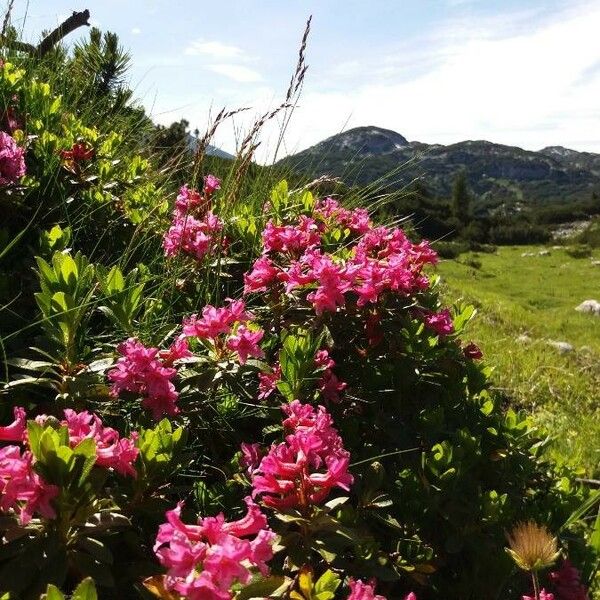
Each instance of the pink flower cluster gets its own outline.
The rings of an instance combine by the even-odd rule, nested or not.
[[[280,364],[276,363],[270,372],[263,372],[258,374],[259,382],[259,390],[258,399],[267,399],[277,388],[277,383],[280,381],[282,373]]]
[[[353,210],[344,209],[337,201],[332,198],[328,197],[317,202],[315,214],[324,221],[335,226],[341,226],[347,228],[352,232],[356,234],[364,234],[371,228],[371,224],[368,212],[365,208],[357,208]]]
[[[33,468],[35,461],[31,452],[27,449],[23,451],[17,446],[10,445],[0,449],[0,510],[6,512],[12,509],[19,513],[21,524],[29,523],[35,511],[47,518],[55,518],[55,511],[50,502],[59,492],[58,487],[45,483]],[[104,426],[98,416],[85,411],[79,413],[67,408],[64,412],[65,419],[59,424],[67,428],[69,436],[69,445],[73,448],[86,439],[94,439],[96,447],[96,464],[101,467],[113,469],[123,475],[137,476],[133,464],[139,452],[135,444],[137,437],[136,432],[129,438],[121,438],[116,430]],[[15,407],[14,412],[15,419],[11,425],[0,427],[0,440],[20,442],[27,445],[26,422],[26,413],[22,407]],[[43,427],[48,419],[48,415],[40,415],[34,420]]]
[[[351,578],[348,583],[350,590],[350,594],[347,600],[386,600],[385,596],[377,595],[375,593],[375,581],[373,580],[367,583],[360,580],[355,580]],[[407,596],[406,600],[414,600]]]
[[[318,388],[325,400],[336,403],[340,401],[340,395],[347,386],[347,384],[339,380],[332,370],[335,365],[335,361],[329,356],[328,350],[322,349],[316,353],[314,361],[315,366],[320,375],[318,382]],[[276,363],[270,372],[262,372],[258,374],[259,382],[259,399],[267,399],[277,388],[277,384],[281,379],[282,372],[279,363]]]
[[[548,577],[553,589],[556,600],[589,600],[589,596],[588,591],[585,586],[581,583],[581,576],[579,572],[571,563],[568,559],[563,561],[558,571],[550,572]],[[546,600],[552,600],[551,597]]]
[[[0,441],[13,441],[20,442],[24,440],[26,431],[26,411],[21,407],[14,407],[13,412],[14,420],[10,425],[4,426],[0,426]]]
[[[199,519],[198,525],[186,525],[180,520],[182,502],[174,509],[166,513],[167,522],[160,526],[154,549],[161,564],[167,568],[165,583],[167,590],[174,591],[190,600],[230,600],[234,597],[231,589],[234,584],[247,584],[252,576],[252,570],[256,569],[265,577],[269,571],[267,563],[272,557],[275,535],[268,527],[266,517],[248,496],[245,500],[247,507],[247,514],[239,520],[227,523],[223,514]]]
[[[271,446],[268,452],[261,460],[257,468],[252,470],[253,497],[260,495],[265,505],[281,510],[289,508],[305,509],[321,503],[327,498],[334,486],[348,491],[354,477],[348,472],[350,456],[343,446],[343,442],[333,424],[332,418],[321,405],[317,409],[296,400],[281,407],[287,417],[283,422],[284,429],[290,432],[282,443]]]
[[[259,344],[264,335],[264,331],[260,329],[251,329],[246,325],[254,316],[246,310],[245,303],[241,300],[229,300],[227,305],[223,307],[205,306],[202,311],[202,316],[192,315],[183,321],[183,337],[195,337],[210,340],[214,346],[216,352],[220,355],[227,351],[235,352],[240,363],[245,364],[250,357],[261,358],[265,356]]]
[[[209,252],[216,248],[217,238],[223,226],[222,221],[209,210],[211,196],[220,186],[220,181],[215,177],[210,175],[205,178],[205,183],[202,195],[196,190],[183,186],[180,190],[175,203],[171,225],[163,239],[163,246],[166,256],[174,256],[182,252],[190,255],[200,260]]]
[[[311,247],[317,246],[320,242],[320,234],[316,221],[311,218],[303,215],[299,217],[298,224],[294,226],[290,225],[275,225],[270,219],[262,233],[263,245],[265,252],[283,252],[292,254],[301,253]]]
[[[555,597],[553,593],[547,592],[543,587],[539,592],[539,594],[536,598],[535,594],[534,596],[524,595],[522,596],[522,600],[555,600]]]
[[[75,447],[85,439],[94,439],[96,446],[96,465],[105,468],[111,468],[122,475],[136,477],[136,471],[133,465],[139,453],[136,443],[138,436],[136,432],[132,433],[130,438],[121,438],[119,434],[115,429],[104,426],[100,418],[95,414],[84,411],[79,413],[67,408],[64,412],[65,418],[60,424],[67,426],[69,434],[69,443],[71,447]]]
[[[116,347],[121,355],[115,367],[108,372],[108,377],[113,383],[111,390],[111,394],[116,397],[123,391],[133,392],[145,396],[142,406],[152,412],[154,419],[158,420],[164,415],[176,415],[179,411],[176,402],[179,397],[172,380],[177,375],[177,369],[172,366],[174,361],[191,356],[186,340],[177,340],[169,350],[161,352],[158,348],[147,347],[134,338],[130,338]]]
[[[437,262],[437,257],[426,241],[416,245],[409,241],[401,230],[382,227],[373,228],[368,219],[368,214],[360,209],[349,211],[340,207],[334,200],[327,199],[315,210],[315,216],[330,219],[332,228],[347,223],[351,230],[360,235],[358,241],[348,247],[344,260],[323,252],[320,243],[324,231],[323,224],[310,217],[301,216],[295,225],[274,225],[270,220],[263,232],[263,255],[256,260],[250,272],[245,275],[245,293],[266,291],[271,288],[290,294],[295,290],[308,289],[307,300],[312,303],[317,314],[334,311],[346,304],[349,295],[354,297],[359,307],[376,304],[384,292],[406,295],[428,288],[429,281],[422,273],[423,265]]]
[[[420,315],[426,327],[430,329],[440,336],[448,335],[454,332],[454,327],[451,314],[448,309],[443,309],[442,311],[438,312],[421,311]]]
[[[46,483],[33,469],[34,459],[32,453],[27,450],[22,451],[18,446],[10,445],[0,449],[0,511],[5,512],[13,511],[18,514],[21,524],[26,525],[32,518],[35,513],[39,513],[43,517],[51,519],[56,516],[55,510],[51,504],[51,500],[56,497],[59,491],[58,487]]]
[[[24,158],[24,150],[18,146],[12,136],[0,130],[0,186],[6,186],[16,182],[25,174],[26,168]]]
[[[340,381],[332,370],[335,365],[335,361],[329,356],[328,350],[322,349],[317,352],[315,356],[315,365],[320,369],[324,369],[319,382],[319,389],[325,399],[328,401],[336,403],[340,401],[340,395],[347,386],[347,383]]]

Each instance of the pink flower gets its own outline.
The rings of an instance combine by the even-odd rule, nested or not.
[[[422,315],[423,321],[425,325],[439,335],[447,335],[453,333],[454,328],[450,311],[448,309],[444,309],[438,313],[432,312],[423,312]]]
[[[246,498],[247,514],[237,521],[226,522],[223,514],[198,520],[198,525],[186,525],[180,520],[182,502],[174,509],[166,513],[167,522],[159,527],[154,550],[161,564],[167,568],[166,588],[194,600],[216,599],[221,600],[231,600],[233,596],[231,589],[235,584],[245,584],[250,581],[253,569],[257,569],[264,576],[268,576],[267,562],[272,558],[275,535],[268,527],[266,518],[251,498]]]
[[[0,131],[0,186],[6,186],[19,180],[26,172],[26,168],[24,158],[24,150],[18,146],[13,138],[5,132]]]
[[[291,432],[285,437],[285,441],[277,445],[273,445],[252,474],[253,497],[260,494],[265,505],[281,510],[288,508],[304,508],[322,503],[329,495],[335,486],[348,491],[354,479],[348,472],[350,455],[344,448],[340,436],[332,426],[332,418],[321,405],[316,410],[311,406],[302,404],[297,400],[281,408],[288,416],[283,422],[284,428]]]
[[[21,407],[14,407],[13,411],[14,417],[14,422],[7,426],[0,426],[0,441],[15,441],[19,442],[23,440],[24,435],[26,431],[26,415],[25,410]]]
[[[171,226],[163,238],[163,246],[166,256],[174,256],[183,252],[200,260],[208,253],[216,250],[217,234],[222,230],[222,223],[219,218],[209,211],[201,220],[189,215],[182,216],[176,215],[173,220]]]
[[[270,219],[262,232],[263,245],[265,252],[279,252],[300,253],[311,247],[317,245],[320,241],[320,236],[316,222],[312,218],[301,215],[297,225],[275,225]]]
[[[379,595],[375,595],[375,581],[373,580],[368,583],[364,583],[363,581],[359,580],[350,579],[348,583],[351,592],[347,600],[386,600],[384,596]]]
[[[542,588],[539,593],[539,599],[534,596],[528,596],[526,595],[522,596],[522,600],[555,600],[555,598],[554,594],[548,592],[544,589]]]
[[[190,188],[186,185],[185,185],[180,188],[175,204],[174,216],[182,218],[189,214],[204,214],[208,209],[208,203],[197,190]]]
[[[259,390],[258,399],[267,399],[277,388],[277,384],[281,378],[281,366],[277,363],[273,368],[272,372],[268,373],[263,372],[258,374],[259,382]]]
[[[581,583],[581,576],[579,572],[567,558],[562,563],[558,571],[550,572],[548,577],[552,585],[557,600],[589,600],[589,596],[588,591],[585,586]],[[551,598],[546,600],[553,600]]]
[[[338,306],[343,306],[345,303],[344,293],[351,289],[352,279],[352,274],[345,266],[334,263],[330,257],[322,255],[316,252],[309,257],[309,264],[312,270],[312,277],[318,284],[317,290],[307,295],[307,299],[312,302],[317,314],[321,314],[325,311],[335,312]]]
[[[209,174],[204,177],[204,193],[209,197],[217,190],[221,189],[221,181],[216,176]]]
[[[414,592],[410,592],[404,599],[405,600],[417,600],[417,597],[415,593]]]
[[[331,370],[335,365],[335,361],[331,359],[327,350],[323,349],[317,352],[315,356],[315,364],[318,368],[325,369],[319,381],[319,389],[327,401],[338,403],[340,400],[340,394],[348,385],[344,382],[340,381],[337,377]]]
[[[189,345],[187,339],[184,337],[180,337],[175,340],[167,350],[160,351],[158,355],[162,361],[164,366],[171,366],[176,361],[194,356],[189,349]]]
[[[483,354],[480,348],[472,342],[463,347],[463,353],[465,357],[474,360],[478,360],[483,358]]]
[[[246,294],[251,292],[266,291],[271,284],[277,280],[279,270],[267,256],[260,256],[254,263],[251,271],[244,274],[244,293]]]
[[[203,309],[202,314],[202,318],[198,319],[196,315],[192,315],[189,319],[185,320],[183,326],[183,335],[190,337],[196,337],[215,340],[220,334],[229,334],[233,324],[246,322],[254,316],[245,310],[245,303],[241,300],[229,300],[228,306],[217,308],[207,304]]]
[[[235,334],[230,336],[226,344],[229,349],[237,353],[240,364],[245,364],[249,357],[264,358],[264,353],[258,344],[264,335],[264,331],[260,330],[252,331],[248,329],[245,325],[239,325]]]
[[[317,202],[315,214],[325,220],[330,221],[333,226],[338,225],[349,228],[354,234],[363,234],[370,230],[371,226],[368,211],[362,208],[358,208],[351,211],[343,207],[335,200],[331,198],[325,198]]]
[[[36,512],[42,516],[49,519],[55,518],[56,514],[51,502],[60,491],[56,486],[45,483],[39,475],[33,470],[33,455],[28,451],[21,452],[20,448],[16,446],[7,446],[0,449],[0,511],[5,512],[14,511],[19,514],[20,522],[24,525],[28,523]]]
[[[69,433],[69,445],[74,448],[85,439],[94,439],[96,446],[96,465],[106,468],[112,468],[120,474],[135,477],[136,473],[133,465],[139,453],[135,445],[138,433],[132,434],[131,438],[120,438],[119,433],[113,428],[105,427],[97,415],[84,411],[77,413],[71,409],[65,409],[64,414],[66,419],[61,423],[67,426]]]
[[[108,372],[108,377],[113,383],[111,390],[111,394],[116,397],[123,391],[135,393],[145,396],[141,406],[152,411],[154,419],[158,420],[164,415],[175,415],[180,411],[175,404],[178,398],[178,394],[171,380],[176,376],[177,370],[171,366],[167,367],[160,361],[158,348],[146,347],[134,338],[130,338],[125,342],[118,345],[117,349],[121,355],[114,368]],[[179,346],[175,352],[184,352],[183,347]]]
[[[260,463],[262,455],[260,444],[256,443],[251,444],[243,442],[241,445],[242,456],[240,462],[241,466],[246,469],[248,475],[252,475]]]

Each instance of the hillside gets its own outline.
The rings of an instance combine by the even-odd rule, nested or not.
[[[449,196],[454,175],[462,169],[466,171],[471,189],[479,201],[480,206],[495,206],[506,203],[518,209],[520,202],[541,204],[589,199],[594,191],[600,192],[600,155],[574,151],[556,145],[536,152],[481,140],[460,142],[452,145],[428,144],[415,141],[409,142],[399,133],[373,126],[355,128],[333,136],[299,153],[285,158],[281,162],[287,166],[313,176],[330,175],[341,177],[350,185],[366,185],[384,178],[389,187],[398,188],[420,177],[432,194],[442,197]]]

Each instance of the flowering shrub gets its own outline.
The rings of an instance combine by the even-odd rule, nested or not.
[[[209,252],[214,252],[219,240],[219,234],[223,225],[220,219],[209,210],[212,193],[220,188],[220,181],[210,174],[206,179],[202,194],[185,186],[181,188],[175,204],[171,226],[166,233],[163,240],[163,245],[166,256],[174,256],[181,252],[188,254],[200,261]]]
[[[299,401],[295,401],[282,407],[287,416],[283,423],[284,429],[290,432],[283,443],[272,446],[251,474],[253,496],[260,496],[265,505],[280,510],[290,508],[297,508],[302,512],[314,505],[322,504],[335,486],[348,492],[354,479],[348,472],[350,456],[343,446],[343,441],[332,426],[332,418],[321,405],[317,410],[309,405],[302,405]]]
[[[13,138],[7,133],[0,131],[0,186],[6,186],[17,181],[25,174],[26,170],[23,149],[18,146]]]
[[[258,185],[239,201],[234,198],[235,177],[207,176],[176,191],[170,185],[179,177],[147,155],[144,138],[116,132],[118,121],[94,121],[64,93],[8,60],[0,69],[2,201],[8,206],[7,238],[23,244],[2,265],[2,300],[18,317],[0,317],[7,331],[0,422],[1,589],[16,598],[36,598],[51,585],[65,586],[68,595],[83,577],[93,577],[101,598],[132,597],[150,593],[162,598],[264,598],[378,600],[385,598],[522,598],[530,584],[516,575],[504,549],[505,533],[516,521],[534,519],[559,535],[556,549],[584,568],[581,573],[568,563],[540,575],[546,598],[583,600],[593,572],[580,517],[595,508],[596,498],[576,481],[571,470],[544,458],[545,437],[536,433],[532,420],[506,406],[490,391],[480,348],[460,341],[474,309],[442,304],[437,288],[436,254],[427,242],[413,242],[402,229],[375,224],[365,208],[347,208],[340,200],[277,183],[268,199]],[[184,507],[202,516],[192,525]],[[31,207],[40,207],[40,218],[32,220]],[[45,72],[60,72],[53,63]]]
[[[111,395],[118,396],[121,391],[135,392],[144,396],[141,406],[152,411],[153,416],[157,421],[164,415],[175,415],[180,411],[175,404],[178,398],[178,394],[171,380],[176,376],[177,370],[171,365],[174,361],[191,355],[184,340],[174,344],[162,357],[158,348],[147,348],[136,339],[131,338],[118,346],[118,350],[121,355],[114,368],[108,373],[108,377],[113,383],[111,390]]]
[[[207,517],[199,520],[197,525],[185,525],[180,518],[182,503],[166,513],[167,522],[160,526],[154,547],[158,560],[167,568],[166,589],[175,591],[192,600],[229,600],[234,596],[230,589],[235,582],[246,584],[251,580],[251,568],[256,568],[264,577],[269,571],[267,563],[272,557],[272,547],[275,535],[268,527],[266,517],[248,496],[245,500],[248,514],[236,521],[226,522],[222,513],[215,517]]]

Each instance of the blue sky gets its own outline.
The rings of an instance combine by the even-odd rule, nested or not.
[[[445,144],[468,139],[485,139],[535,150],[547,145],[562,145],[581,150],[600,151],[600,0],[543,1],[523,0],[259,0],[208,2],[181,0],[16,0],[12,20],[33,41],[41,30],[53,27],[73,10],[90,9],[94,25],[117,32],[133,57],[130,79],[139,97],[157,122],[169,123],[183,116],[202,131],[212,115],[222,107],[251,106],[251,110],[220,129],[215,141],[230,152],[253,117],[280,103],[296,61],[298,44],[307,16],[313,14],[313,26],[307,55],[309,66],[304,93],[286,136],[286,152],[295,152],[341,130],[360,125],[377,125],[398,131],[411,140]],[[259,159],[268,160],[276,139],[274,122],[264,133]],[[68,38],[71,43],[82,34],[82,29]]]

